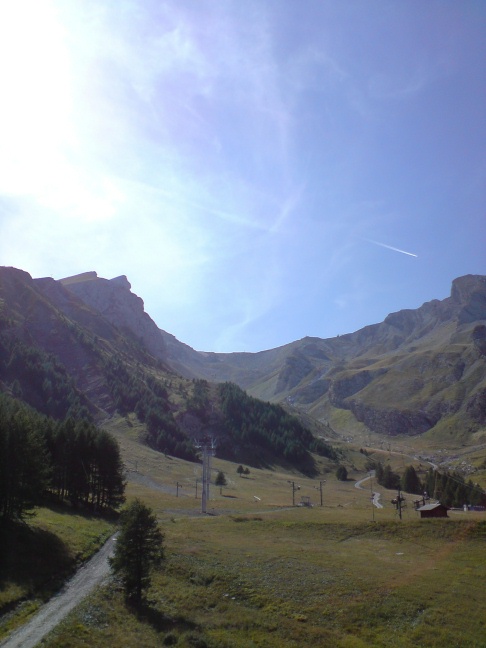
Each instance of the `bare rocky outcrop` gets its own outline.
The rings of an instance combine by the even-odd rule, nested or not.
[[[477,275],[468,275],[455,279],[452,284],[451,295],[450,301],[459,308],[458,319],[458,324],[464,324],[486,319],[486,277]]]
[[[437,423],[437,419],[434,419],[429,415],[423,411],[403,410],[395,408],[376,408],[361,401],[351,399],[347,404],[357,420],[363,423],[369,428],[379,434],[391,436],[404,435],[412,436],[424,433],[430,429]]]
[[[163,360],[167,358],[166,346],[160,330],[144,309],[144,302],[140,297],[131,292],[131,285],[125,275],[108,280],[97,276],[96,271],[77,275],[60,280],[61,285],[103,315],[104,318],[117,327],[131,334],[135,339],[140,341],[155,357]]]
[[[277,394],[285,390],[290,390],[300,383],[314,368],[311,362],[301,353],[298,351],[286,358],[284,365],[278,376],[278,378],[275,393]]]
[[[346,408],[345,399],[361,391],[377,377],[385,373],[385,370],[371,371],[365,370],[359,372],[343,375],[332,380],[328,394],[331,404],[337,407],[342,407]]]

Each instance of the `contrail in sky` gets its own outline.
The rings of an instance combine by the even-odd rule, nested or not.
[[[383,243],[378,242],[374,240],[368,239],[363,239],[369,242],[385,248],[389,249],[393,251],[399,252],[406,255],[418,258],[418,255],[410,252],[405,251],[401,249],[387,245]]]

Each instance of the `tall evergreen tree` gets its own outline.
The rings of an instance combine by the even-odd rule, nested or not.
[[[422,495],[423,491],[423,486],[413,466],[407,466],[400,480],[401,484],[401,489],[407,493],[418,494]]]
[[[152,510],[136,498],[121,515],[121,527],[114,555],[110,562],[113,572],[121,577],[127,598],[135,603],[139,608],[144,593],[150,585],[150,573],[153,567],[160,565],[163,558],[163,544],[164,536],[158,526],[156,517]]]

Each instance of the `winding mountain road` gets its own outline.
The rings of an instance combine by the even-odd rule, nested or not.
[[[116,533],[107,541],[97,554],[81,567],[67,584],[34,615],[30,621],[16,630],[7,638],[0,643],[0,648],[33,648],[77,605],[98,585],[109,575],[110,571],[108,559],[113,552],[116,540]]]
[[[375,507],[379,509],[383,509],[383,505],[380,503],[381,493],[372,491],[372,502]],[[363,482],[364,482],[370,479],[374,476],[374,470],[373,473],[355,483],[355,487],[358,489],[362,489],[364,490],[362,486]]]

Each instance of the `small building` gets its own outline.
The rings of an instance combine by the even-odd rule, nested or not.
[[[421,518],[447,518],[448,516],[447,512],[449,508],[445,506],[438,502],[435,503],[430,503],[422,506],[417,509],[420,513]]]

